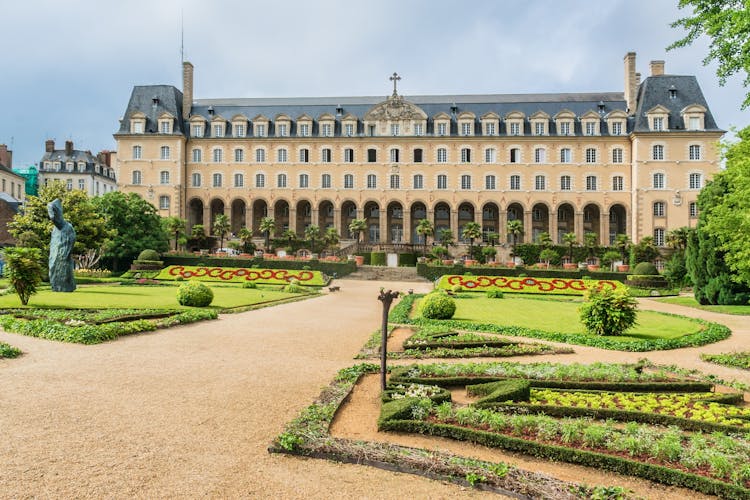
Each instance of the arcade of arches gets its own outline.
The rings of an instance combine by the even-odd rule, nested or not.
[[[261,199],[249,201],[234,199],[228,204],[216,197],[207,203],[197,197],[188,200],[188,230],[198,223],[211,228],[217,215],[224,214],[230,217],[232,234],[244,227],[251,229],[254,235],[260,237],[259,227],[263,218],[270,217],[276,222],[276,236],[289,229],[303,237],[305,228],[310,225],[317,225],[323,230],[334,226],[343,239],[351,238],[348,225],[355,219],[365,219],[368,227],[363,236],[365,243],[423,243],[423,238],[416,230],[419,221],[426,218],[433,222],[436,235],[443,229],[451,229],[456,241],[461,241],[461,233],[467,221],[481,224],[485,242],[493,232],[503,241],[506,236],[505,228],[508,220],[521,220],[524,230],[518,242],[535,242],[543,231],[550,234],[555,242],[561,243],[564,233],[574,232],[582,242],[584,233],[597,233],[601,245],[610,245],[618,234],[628,234],[630,215],[622,204],[614,204],[605,209],[594,203],[589,203],[578,208],[571,202],[561,202],[555,208],[540,202],[527,206],[519,202],[512,202],[503,207],[495,202],[487,202],[479,206],[469,202],[462,202],[455,206],[443,201],[427,204],[418,200],[406,205],[400,201],[381,203],[372,200],[359,204],[349,199],[337,204],[327,199],[314,204],[306,199],[292,203],[281,198],[271,202]]]

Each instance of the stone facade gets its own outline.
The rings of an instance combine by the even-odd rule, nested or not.
[[[86,191],[88,195],[92,197],[102,195],[108,192],[117,190],[117,182],[114,168],[111,167],[115,154],[106,150],[94,156],[90,151],[76,150],[72,141],[66,141],[64,149],[55,149],[55,141],[47,140],[45,144],[45,153],[39,163],[38,180],[39,186],[53,182],[60,182],[66,185],[69,191],[75,189]]]

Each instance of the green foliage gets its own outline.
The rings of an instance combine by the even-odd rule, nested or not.
[[[316,252],[315,242],[321,239],[321,231],[319,226],[315,225],[310,225],[306,227],[304,232],[306,239],[310,241],[310,249],[312,252]]]
[[[197,281],[188,281],[179,286],[177,294],[178,303],[181,305],[195,307],[206,307],[212,303],[214,296],[213,292],[209,287],[202,283]]]
[[[686,256],[684,250],[676,250],[670,258],[665,267],[664,276],[669,282],[670,286],[680,288],[690,285],[690,282],[686,265]]]
[[[587,291],[584,304],[580,306],[581,321],[588,332],[595,335],[620,335],[636,324],[637,306],[637,301],[630,296],[627,290],[591,289]]]
[[[159,261],[160,257],[158,252],[152,249],[145,249],[138,254],[137,260],[142,261]]]
[[[503,291],[499,290],[488,290],[486,293],[486,297],[489,298],[494,298],[498,299],[504,297],[504,295]]]
[[[170,216],[164,218],[161,220],[162,226],[166,233],[170,235],[170,237],[174,238],[175,243],[174,250],[177,251],[180,245],[184,246],[187,241],[186,236],[186,229],[187,221],[176,216]]]
[[[506,226],[506,233],[511,237],[512,243],[512,252],[515,257],[516,246],[519,237],[524,234],[524,229],[522,221],[517,219],[507,221]]]
[[[386,266],[386,252],[371,252],[370,265],[377,266]]]
[[[5,343],[0,342],[0,359],[5,358],[14,358],[22,354],[22,351]]]
[[[559,255],[554,249],[550,248],[545,248],[540,252],[539,259],[540,261],[555,265],[559,264],[561,260]]]
[[[647,236],[641,239],[638,244],[630,246],[630,263],[631,267],[635,267],[638,263],[647,262],[652,262],[661,255],[654,244],[653,237]]]
[[[655,266],[655,265],[650,262],[639,262],[631,272],[635,275],[659,275],[659,272]]]
[[[224,248],[224,238],[231,228],[231,223],[228,216],[222,213],[217,215],[214,220],[212,228],[214,235],[218,235],[220,240],[219,244],[219,248]]]
[[[613,263],[621,258],[620,252],[613,250],[607,250],[602,256],[600,260],[602,265],[608,267],[612,265]]]
[[[404,267],[414,267],[417,262],[417,255],[413,253],[402,253],[398,255],[398,265]]]
[[[255,289],[257,288],[257,284],[254,282],[246,282],[242,284],[242,288],[247,289]]]
[[[452,318],[453,315],[456,309],[456,304],[454,300],[446,294],[441,292],[434,292],[426,295],[423,299],[420,306],[420,312],[423,317],[429,319],[434,319],[443,320]]]
[[[750,352],[736,352],[720,354],[706,354],[704,353],[700,355],[701,359],[705,361],[725,366],[740,368],[748,370],[750,369]]]
[[[264,234],[264,247],[266,251],[270,251],[269,242],[270,238],[276,230],[276,224],[274,219],[270,217],[264,217],[261,221],[259,227],[259,231]]]
[[[529,401],[531,392],[530,389],[530,384],[528,380],[512,379],[474,385],[467,385],[466,390],[468,395],[484,396],[473,404],[476,406],[481,407],[491,403],[510,401],[520,402],[525,401]]]
[[[42,267],[40,263],[41,253],[39,249],[33,248],[15,247],[17,248],[7,248],[3,251],[3,255],[6,265],[4,273],[10,284],[10,289],[16,293],[23,305],[27,305],[30,298],[33,294],[37,293],[37,287],[40,285],[42,276]]]
[[[352,234],[357,241],[360,241],[362,235],[367,229],[367,221],[364,219],[353,219],[350,223],[348,228],[351,235]]]

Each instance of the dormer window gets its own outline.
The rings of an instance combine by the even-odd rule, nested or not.
[[[705,118],[706,108],[700,105],[695,104],[686,107],[680,112],[683,119],[683,126],[688,130],[705,130]]]
[[[331,137],[332,135],[332,128],[333,130],[332,124],[329,123],[325,123],[321,125],[321,128],[320,135],[324,137]]]
[[[312,127],[312,118],[305,114],[303,114],[297,118],[297,130],[296,135],[299,137],[308,137],[311,135]]]
[[[131,118],[130,123],[130,132],[134,134],[140,134],[144,133],[145,128],[146,116],[142,113],[139,112],[134,114]]]
[[[464,111],[459,114],[457,118],[458,125],[459,129],[459,134],[462,136],[469,136],[474,135],[474,127],[475,115],[470,112]]]
[[[532,134],[536,136],[543,136],[548,135],[549,131],[548,129],[549,119],[549,115],[548,115],[542,111],[539,111],[530,116],[531,130]]]
[[[291,126],[291,119],[287,115],[281,114],[275,117],[275,135],[278,137],[288,137]]]
[[[160,121],[160,133],[167,134],[171,133],[171,128],[169,122],[164,121]]]
[[[499,132],[499,126],[500,116],[493,112],[489,112],[481,116],[481,122],[483,129],[483,134],[486,136],[496,136]]]
[[[351,137],[355,135],[355,123],[349,122],[348,123],[344,123],[344,135],[347,137]]]
[[[246,133],[246,129],[245,124],[241,123],[235,123],[233,127],[234,129],[234,137],[245,137]]]
[[[563,136],[573,135],[574,131],[574,126],[575,114],[568,110],[563,110],[555,115],[555,119],[557,131],[558,135],[565,135]]]
[[[72,172],[74,169],[74,163],[72,162],[67,162],[66,165],[66,169],[68,172]]]
[[[159,116],[158,121],[158,127],[159,133],[164,134],[171,134],[173,131],[174,117],[169,113],[164,113]]]
[[[658,105],[646,112],[647,120],[651,131],[657,132],[666,131],[668,128],[668,122],[669,110],[663,106]]]
[[[512,111],[505,116],[506,126],[507,131],[508,135],[514,136],[518,136],[523,135],[523,130],[525,115],[518,111]]]
[[[390,132],[391,136],[398,136],[400,132],[400,127],[398,123],[392,123],[390,126]]]
[[[652,120],[652,125],[651,129],[654,131],[663,131],[664,129],[664,118],[662,117],[653,117]]]
[[[78,169],[80,172],[84,172],[86,168],[86,166],[84,162],[79,162],[78,165]]]
[[[441,112],[434,116],[434,131],[435,135],[440,136],[448,136],[450,133],[450,122],[451,118],[447,113]]]
[[[438,123],[437,126],[437,134],[440,136],[445,136],[447,133],[447,123]]]
[[[600,135],[600,121],[598,113],[593,111],[589,111],[581,117],[582,127],[584,135],[589,136],[595,136]]]
[[[203,135],[203,125],[201,124],[193,124],[191,127],[191,133],[193,137],[202,137]]]
[[[212,127],[213,127],[213,137],[223,137],[225,132],[225,124],[221,123],[214,123]]]
[[[335,120],[333,115],[325,113],[318,117],[319,125],[319,137],[333,137],[334,133],[334,128]]]
[[[262,115],[258,115],[253,121],[253,131],[255,137],[266,137],[267,133],[268,119]]]

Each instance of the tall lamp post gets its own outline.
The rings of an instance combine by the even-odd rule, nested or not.
[[[385,392],[386,386],[386,378],[387,342],[387,335],[389,310],[393,300],[398,297],[399,293],[398,291],[385,290],[381,289],[378,299],[383,303],[383,308],[381,338],[381,390]]]

